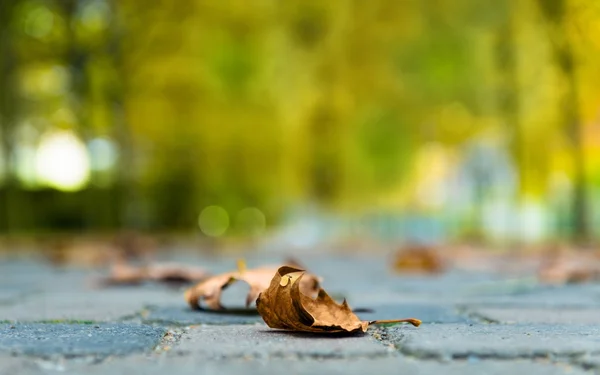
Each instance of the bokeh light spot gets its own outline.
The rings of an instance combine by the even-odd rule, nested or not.
[[[89,1],[82,6],[79,16],[82,24],[88,29],[92,31],[100,31],[104,30],[107,26],[107,21],[110,16],[110,10],[108,6],[105,1],[101,0],[97,0],[93,1]]]
[[[88,143],[88,147],[91,157],[91,169],[95,171],[107,171],[111,169],[116,165],[118,157],[118,151],[113,141],[106,138],[99,137],[93,139]]]
[[[229,217],[227,211],[221,207],[217,206],[206,206],[200,214],[198,219],[198,223],[201,230],[205,235],[213,237],[219,237],[225,233],[229,226]]]
[[[266,218],[263,212],[257,208],[253,207],[248,207],[239,211],[236,218],[236,226],[244,233],[252,235],[259,235],[263,233],[266,227]]]
[[[41,182],[47,185],[63,191],[77,191],[84,187],[89,178],[90,168],[89,158],[84,144],[77,136],[70,131],[53,131],[43,136],[36,154],[36,172]]]
[[[47,8],[43,6],[39,6],[32,10],[27,16],[25,20],[24,27],[25,33],[35,38],[39,38],[40,39],[45,37],[51,32],[54,25],[54,16],[52,12]]]

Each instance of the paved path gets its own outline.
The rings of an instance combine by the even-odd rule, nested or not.
[[[452,271],[438,277],[398,276],[391,273],[384,260],[357,256],[308,256],[301,258],[312,271],[324,277],[324,287],[336,298],[346,297],[353,308],[370,308],[373,312],[359,314],[364,320],[415,317],[423,320],[422,327],[396,326],[370,329],[367,335],[337,338],[279,332],[270,329],[254,314],[221,314],[190,311],[183,300],[181,290],[156,285],[94,289],[90,272],[74,269],[56,269],[37,262],[12,260],[0,262],[0,374],[72,373],[77,374],[271,374],[363,374],[367,373],[414,374],[567,374],[600,373],[600,285],[550,287],[539,285],[532,279],[487,274]],[[234,258],[206,259],[172,255],[180,260],[204,266],[216,272],[236,267]],[[233,285],[224,295],[224,304],[231,307],[240,306],[246,292],[244,284]],[[248,265],[277,264],[281,256],[256,256],[248,260]]]

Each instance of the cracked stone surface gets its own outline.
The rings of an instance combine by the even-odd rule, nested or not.
[[[222,302],[230,309],[225,313],[194,311],[183,300],[183,288],[174,289],[154,284],[132,287],[98,288],[93,282],[102,272],[70,268],[57,269],[40,262],[15,260],[0,263],[0,374],[159,374],[163,375],[244,373],[249,374],[338,374],[391,373],[424,374],[600,374],[600,284],[591,284],[547,287],[528,277],[517,278],[495,274],[455,271],[433,277],[392,274],[384,259],[357,255],[330,255],[313,252],[300,259],[308,269],[324,278],[323,286],[337,300],[345,298],[363,320],[415,317],[424,321],[420,329],[409,326],[373,327],[367,334],[345,337],[331,337],[283,332],[269,329],[255,312],[242,306],[249,286],[242,283],[234,284],[224,292]],[[164,259],[202,266],[216,273],[236,268],[236,257],[206,257],[169,253]],[[257,253],[246,257],[248,267],[281,262],[284,257]]]

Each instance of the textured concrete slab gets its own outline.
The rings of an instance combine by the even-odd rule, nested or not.
[[[384,328],[383,338],[394,344],[402,353],[420,358],[454,359],[475,358],[488,358],[505,359],[550,357],[567,358],[600,352],[600,327],[585,325],[557,325],[523,324],[508,325],[494,324],[443,324],[441,325],[424,325],[419,328],[405,327],[396,327]]]
[[[0,375],[28,374],[43,374],[43,369],[32,360],[27,358],[23,358],[7,356],[0,356]]]
[[[28,296],[18,303],[6,306],[0,306],[0,321],[4,320],[25,322],[30,321],[61,320],[77,320],[110,321],[132,316],[142,311],[145,306],[156,305],[183,305],[181,294],[161,289],[155,290],[124,288],[119,289],[56,291],[44,293],[38,293]]]
[[[587,369],[600,373],[600,285],[591,284],[550,287],[541,285],[531,278],[512,279],[506,276],[452,271],[435,277],[394,274],[383,259],[363,256],[334,256],[316,253],[310,256],[298,255],[310,271],[324,277],[323,287],[336,299],[347,298],[351,307],[373,311],[356,313],[364,320],[415,317],[425,321],[421,328],[403,326],[374,328],[365,335],[335,338],[270,330],[253,311],[242,310],[248,286],[243,283],[234,284],[223,293],[222,303],[233,310],[225,314],[193,311],[184,303],[182,290],[174,290],[155,285],[92,289],[90,272],[67,268],[59,270],[33,263],[0,264],[0,320],[20,321],[25,323],[0,324],[0,374],[76,373],[106,374],[212,374],[237,373],[260,374],[334,374],[395,373],[420,374],[501,374],[525,372],[529,374],[582,374]],[[236,255],[225,258],[191,259],[188,263],[206,267],[215,273],[236,268]],[[247,257],[248,267],[281,263],[282,258],[255,254]],[[37,324],[39,320],[63,322],[59,324]],[[481,319],[507,324],[481,324]],[[143,325],[138,322],[152,323],[157,326]],[[176,326],[165,335],[168,326]],[[470,313],[480,319],[469,319]],[[166,260],[175,260],[169,253]]]
[[[405,303],[407,304],[387,305],[375,305],[370,312],[357,312],[357,315],[363,320],[371,320],[396,319],[412,317],[420,319],[424,324],[431,323],[470,323],[472,320],[458,313],[456,308],[447,306],[431,304],[425,304]]]
[[[304,375],[327,374],[352,375],[373,374],[401,374],[432,375],[436,374],[459,375],[499,375],[521,373],[532,375],[577,375],[590,373],[567,364],[554,364],[547,361],[529,361],[525,360],[505,361],[460,361],[449,363],[442,363],[435,361],[423,361],[400,357],[330,359],[322,360],[290,358],[286,359],[238,359],[223,361],[209,361],[189,356],[167,356],[149,357],[135,356],[123,358],[110,358],[102,363],[95,365],[66,364],[61,366],[62,373],[93,374],[104,374],[109,373],[135,375],[162,375],[166,373],[176,375],[191,375],[204,374],[208,375],[239,374],[257,375],[268,374],[291,374]],[[36,372],[18,372],[24,375],[37,373]],[[56,373],[52,369],[49,373]]]
[[[231,309],[224,311],[217,312],[193,310],[181,302],[179,306],[151,308],[143,316],[143,322],[177,326],[182,325],[188,325],[211,324],[218,325],[255,324],[263,321],[259,314],[254,308],[246,309]]]
[[[102,363],[107,357],[90,356],[80,357],[68,357],[60,356],[44,357],[22,356],[14,356],[0,355],[0,375],[13,375],[17,374],[21,375],[44,374],[82,374],[86,373],[86,369]],[[124,357],[109,357],[113,359],[126,358]]]
[[[600,354],[598,353],[594,354],[586,355],[580,358],[575,359],[574,362],[575,363],[582,367],[586,369],[595,370],[595,373],[600,374]]]
[[[160,342],[166,331],[165,329],[144,325],[116,323],[96,324],[35,324],[0,324],[0,353],[21,354],[36,356],[95,356],[122,355],[151,349]]]
[[[508,294],[488,295],[461,296],[456,302],[465,305],[471,305],[501,307],[514,307],[518,308],[527,307],[550,308],[600,308],[600,292],[598,285],[590,284],[583,285],[569,285],[557,287],[540,287],[528,292]]]
[[[263,324],[255,325],[201,326],[191,328],[182,338],[175,350],[179,353],[205,359],[266,358],[341,358],[386,356],[394,352],[391,348],[381,344],[369,335],[362,335],[347,337],[336,337],[307,334],[293,333],[270,329]]]
[[[419,304],[434,303],[448,305],[463,301],[477,300],[482,297],[494,300],[498,296],[508,296],[525,291],[535,290],[535,287],[528,284],[524,286],[506,281],[495,275],[476,274],[451,272],[446,274],[430,276],[424,275],[399,275],[387,270],[380,265],[376,267],[378,273],[374,274],[360,270],[360,264],[352,266],[353,276],[349,274],[347,279],[338,279],[335,275],[333,280],[326,277],[324,283],[325,289],[348,299],[352,306],[365,307],[376,305],[412,303]]]
[[[531,307],[523,308],[476,307],[466,308],[467,313],[472,315],[476,320],[478,318],[487,321],[502,323],[535,323],[558,324],[600,324],[600,309],[596,308],[571,308],[567,307],[559,308],[535,308]]]
[[[0,262],[0,306],[13,304],[18,302],[27,295],[35,292],[41,290],[40,285],[43,281],[49,279],[52,274],[52,270],[48,268],[35,263],[27,262],[18,262],[12,261]]]
[[[0,306],[4,306],[11,305],[18,303],[22,296],[29,292],[29,290],[22,288],[17,289],[13,289],[9,286],[0,286]]]

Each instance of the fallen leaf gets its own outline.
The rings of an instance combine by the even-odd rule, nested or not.
[[[145,279],[145,275],[143,269],[139,267],[136,267],[124,262],[117,262],[111,266],[111,270],[109,276],[101,280],[100,284],[105,285],[133,285],[140,284]]]
[[[437,251],[433,248],[426,246],[411,246],[400,250],[396,255],[393,266],[396,271],[414,273],[439,273],[443,271],[445,267],[443,260]]]
[[[201,309],[200,302],[203,301],[207,309],[214,310],[222,310],[225,308],[220,304],[222,290],[237,281],[242,281],[247,283],[250,287],[245,303],[246,307],[250,306],[257,298],[259,294],[268,288],[272,278],[278,269],[276,266],[268,266],[245,270],[245,264],[238,264],[238,270],[217,275],[209,278],[188,289],[184,296],[191,308],[196,309]],[[313,295],[318,291],[320,279],[317,276],[309,274],[299,285],[303,292],[309,295]]]
[[[47,247],[42,255],[53,265],[58,267],[63,266],[72,266],[88,268],[93,268],[105,266],[118,257],[120,249],[105,241],[94,239],[61,239],[49,240]]]
[[[156,240],[152,237],[136,232],[130,231],[126,231],[117,234],[114,238],[105,236],[51,237],[43,241],[45,249],[44,253],[44,257],[56,266],[64,266],[64,265],[90,268],[94,268],[108,265],[118,260],[135,261],[149,261],[156,252],[157,244]]]
[[[375,324],[409,323],[418,327],[422,321],[413,318],[394,320],[362,321],[352,312],[345,299],[341,305],[334,301],[323,289],[319,287],[317,299],[313,299],[302,292],[301,287],[305,274],[303,270],[287,266],[279,268],[272,279],[269,287],[258,296],[257,303],[257,310],[267,325],[273,328],[304,332],[329,333],[347,333],[366,332],[369,325]]]
[[[112,265],[110,276],[102,280],[101,284],[106,285],[136,285],[147,281],[167,283],[185,283],[196,282],[209,276],[208,272],[201,268],[188,266],[172,263],[167,263],[163,264],[159,263],[141,266],[134,266],[122,261],[118,261]]]
[[[146,267],[146,273],[149,280],[155,281],[177,283],[197,282],[210,276],[208,272],[202,268],[198,267],[189,266],[173,263],[157,263]]]
[[[574,251],[561,249],[552,251],[542,260],[541,265],[538,271],[538,278],[542,283],[558,285],[573,283],[583,283],[600,280],[600,262],[596,254],[582,251]]]

